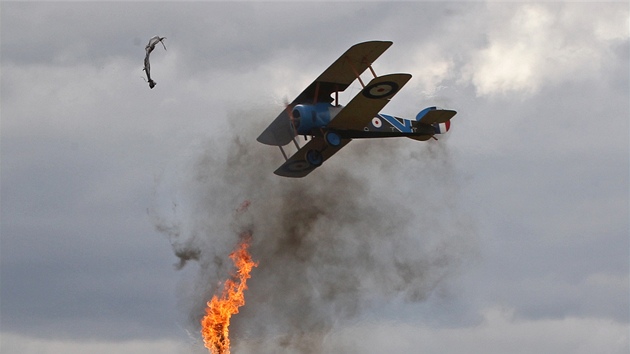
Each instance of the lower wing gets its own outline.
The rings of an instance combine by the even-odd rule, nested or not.
[[[310,141],[289,158],[284,164],[277,169],[274,173],[279,176],[299,178],[307,175],[351,141],[351,139],[339,139],[336,145],[327,144],[324,137],[313,137]]]

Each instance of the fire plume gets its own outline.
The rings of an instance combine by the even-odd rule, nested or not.
[[[222,293],[220,297],[213,296],[211,301],[207,302],[206,314],[201,321],[201,332],[205,346],[213,354],[230,354],[229,327],[231,316],[239,312],[239,307],[245,305],[244,292],[247,288],[246,282],[250,277],[251,270],[258,265],[252,258],[248,251],[249,243],[251,240],[251,233],[245,233],[243,238],[237,249],[229,255],[237,269],[225,283]]]

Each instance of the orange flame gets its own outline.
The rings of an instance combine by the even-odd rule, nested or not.
[[[207,303],[206,314],[201,321],[201,332],[205,346],[213,354],[230,354],[229,326],[231,316],[239,312],[238,308],[245,304],[244,294],[243,293],[247,288],[246,282],[250,277],[251,270],[258,265],[252,258],[248,251],[249,243],[251,239],[251,234],[245,233],[242,241],[236,250],[229,255],[237,268],[236,273],[231,275],[231,279],[229,279],[225,282],[223,291],[219,299],[216,295]]]

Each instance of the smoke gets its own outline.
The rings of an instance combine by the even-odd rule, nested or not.
[[[231,333],[239,353],[270,352],[305,353],[322,353],[327,336],[338,326],[349,323],[378,304],[395,300],[414,302],[424,301],[449,277],[458,272],[462,262],[470,252],[471,224],[457,207],[458,184],[446,144],[432,141],[422,143],[404,139],[354,141],[306,178],[292,179],[277,177],[272,173],[283,160],[277,148],[260,144],[254,139],[269,121],[254,125],[242,124],[256,115],[275,117],[275,113],[243,110],[229,114],[231,125],[229,133],[200,147],[193,164],[181,172],[183,177],[178,183],[179,194],[171,215],[165,216],[156,211],[152,213],[157,229],[167,235],[180,262],[175,266],[180,269],[193,259],[200,266],[196,285],[188,292],[186,304],[192,329],[196,330],[206,304],[229,273],[227,257],[238,242],[238,234],[251,230],[253,237],[250,251],[259,265],[252,273],[245,296],[246,304],[232,320]],[[245,213],[235,211],[244,200],[251,202]]]

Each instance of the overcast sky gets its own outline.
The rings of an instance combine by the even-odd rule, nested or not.
[[[0,352],[6,353],[205,353],[198,326],[206,301],[219,290],[231,267],[228,256],[243,231],[253,231],[252,255],[260,266],[253,271],[243,310],[232,319],[233,353],[400,353],[628,353],[630,343],[629,226],[630,8],[627,2],[596,3],[550,2],[515,3],[489,2],[136,2],[1,2]],[[436,105],[458,111],[448,135],[428,142],[400,139],[354,141],[305,179],[285,179],[271,173],[284,161],[278,149],[257,143],[254,138],[283,110],[283,102],[294,98],[352,44],[369,40],[390,40],[395,44],[373,64],[378,75],[404,71],[414,76],[383,111],[412,119],[424,107]],[[153,35],[165,36],[166,50],[158,45],[150,56],[154,90],[143,80],[144,46]],[[347,100],[361,89],[356,82],[341,97]],[[244,200],[252,201],[247,212],[235,211]]]

